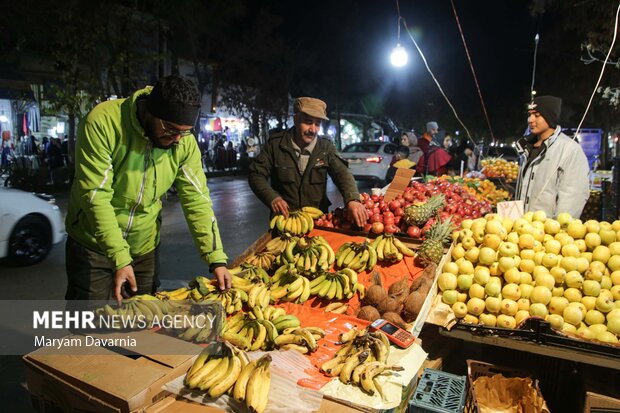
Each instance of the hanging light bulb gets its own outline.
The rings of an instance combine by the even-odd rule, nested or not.
[[[408,61],[408,55],[406,49],[399,44],[401,43],[397,43],[396,47],[393,49],[390,57],[392,65],[396,67],[402,67],[406,65]]]

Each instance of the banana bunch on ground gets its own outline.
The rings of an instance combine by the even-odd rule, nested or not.
[[[386,261],[394,263],[399,262],[406,256],[415,256],[415,252],[409,248],[401,241],[392,234],[381,234],[373,242],[371,246],[376,252],[378,261]]]
[[[244,402],[251,412],[262,413],[267,405],[270,383],[270,370],[271,356],[265,355],[258,360],[250,361],[244,352],[226,344],[215,343],[206,347],[196,359],[187,374],[184,380],[185,385],[190,389],[205,391],[209,397],[216,398],[227,392],[239,402]]]
[[[294,264],[287,264],[282,266],[276,271],[271,279],[271,285],[270,289],[271,297],[275,302],[279,300],[300,303],[307,301],[310,295],[310,282],[308,278],[300,274]]]
[[[190,289],[185,287],[180,288],[172,291],[160,291],[155,293],[155,297],[161,300],[185,300],[190,298]]]
[[[247,303],[250,308],[258,307],[259,309],[263,309],[268,307],[270,303],[271,297],[270,290],[267,284],[263,283],[255,283],[247,293],[248,298]]]
[[[269,276],[265,269],[261,267],[251,264],[246,263],[242,263],[242,264],[229,270],[234,282],[236,278],[240,278],[256,282],[269,282]]]
[[[244,303],[248,301],[249,297],[245,291],[236,288],[232,288],[224,292],[224,291],[217,290],[207,294],[202,297],[202,300],[213,300],[220,301],[224,307],[224,311],[228,314],[232,314],[241,311]]]
[[[267,320],[273,322],[277,319],[283,316],[287,315],[286,311],[282,308],[269,305],[263,309],[259,306],[255,306],[249,313],[247,313],[250,318],[261,320]]]
[[[320,270],[325,270],[329,269],[335,260],[335,253],[327,241],[321,236],[316,236],[312,237],[301,237],[296,240],[292,240],[288,245],[281,257],[287,263],[294,264],[299,271],[306,275],[313,274]]]
[[[370,243],[367,240],[361,243],[355,242],[348,242],[342,245],[335,254],[336,267],[341,268],[349,268],[359,272],[366,270],[370,271],[376,265],[377,259],[377,254],[376,249],[372,248]]]
[[[270,229],[275,229],[280,233],[287,233],[298,236],[301,236],[306,234],[313,230],[314,226],[314,219],[319,218],[323,213],[320,209],[306,206],[299,210],[289,211],[289,215],[287,219],[284,215],[278,214],[273,217],[270,222]]]
[[[286,249],[290,242],[296,242],[299,238],[288,233],[281,233],[280,235],[273,238],[265,245],[265,250],[271,252],[275,255],[279,255],[283,253]]]
[[[386,336],[380,331],[369,332],[365,329],[360,330],[355,327],[339,336],[339,341],[342,345],[333,358],[322,365],[320,370],[326,375],[339,378],[342,383],[357,385],[372,396],[377,392],[382,396],[382,390],[377,380],[377,376],[387,371],[402,371],[403,367],[386,364],[390,348],[390,344]]]
[[[329,304],[324,308],[325,313],[326,312],[330,312],[338,314],[345,314],[349,306],[347,303],[339,302],[333,302]]]
[[[358,280],[357,273],[353,270],[348,268],[344,268],[335,272],[323,272],[317,275],[310,283],[310,295],[315,295],[328,300],[340,300],[352,298],[356,292],[360,292],[361,297],[365,292],[365,288]]]
[[[286,350],[294,350],[304,354],[314,352],[318,347],[317,341],[326,335],[323,329],[316,327],[306,327],[304,328],[298,327],[284,329],[283,333],[276,337],[275,342],[276,347]]]
[[[173,313],[177,311],[177,307],[171,303],[167,301],[160,300],[154,296],[143,294],[124,300],[121,307],[115,308],[108,304],[95,310],[95,315],[110,316],[123,320],[113,323],[109,326],[121,329],[144,328],[144,322],[147,328],[152,326],[154,320],[160,323],[164,315]]]
[[[223,339],[242,349],[251,351],[262,350],[269,350],[274,347],[275,341],[279,334],[277,329],[271,321],[263,319],[254,318],[249,315],[253,313],[246,314],[242,313],[237,313],[227,321],[222,336]]]
[[[277,256],[272,252],[265,250],[251,255],[245,259],[244,263],[262,268],[263,270],[268,271],[274,264],[276,260]]]

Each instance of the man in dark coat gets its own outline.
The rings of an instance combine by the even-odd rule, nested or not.
[[[326,193],[327,174],[331,177],[341,193],[351,221],[361,227],[367,222],[367,213],[365,207],[360,203],[359,194],[353,177],[348,168],[348,163],[338,155],[332,142],[328,139],[317,137],[322,121],[327,119],[325,102],[315,98],[301,97],[294,101],[294,127],[272,136],[250,167],[249,182],[251,188],[258,198],[271,209],[272,213],[280,213],[288,217],[288,209],[298,209],[304,206],[315,206],[326,212],[330,203]]]

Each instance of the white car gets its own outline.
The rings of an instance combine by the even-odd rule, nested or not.
[[[363,142],[351,144],[344,148],[341,153],[342,157],[348,161],[350,169],[356,180],[369,180],[380,186],[384,186],[387,172],[389,168],[394,154],[397,148],[397,145],[390,143],[378,141],[373,141],[369,142]]]
[[[0,187],[0,258],[7,257],[13,264],[22,265],[30,265],[42,261],[50,252],[52,245],[62,241],[65,236],[65,229],[60,210],[51,196],[31,193],[15,189]]]

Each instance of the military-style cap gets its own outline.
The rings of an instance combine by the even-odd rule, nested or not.
[[[319,99],[308,97],[300,97],[295,99],[294,104],[294,114],[302,112],[313,117],[326,120],[330,120],[329,119],[326,114],[326,103]]]

